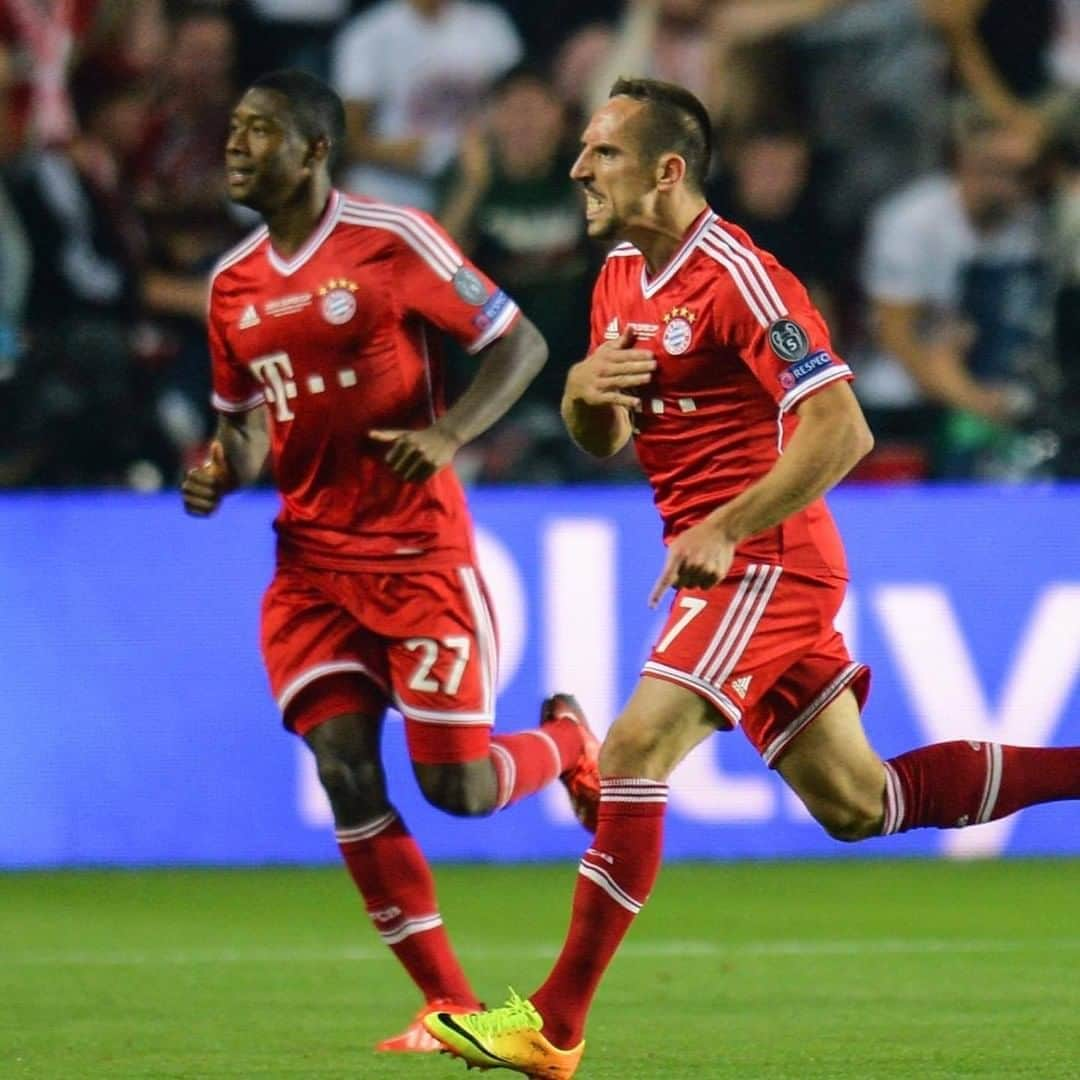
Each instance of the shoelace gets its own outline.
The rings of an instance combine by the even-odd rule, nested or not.
[[[469,1026],[480,1036],[491,1036],[519,1030],[539,1030],[542,1024],[539,1014],[531,1002],[519,995],[511,988],[507,1004],[499,1008],[471,1017]]]

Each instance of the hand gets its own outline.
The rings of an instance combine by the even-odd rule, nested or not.
[[[220,441],[214,440],[210,446],[210,457],[206,462],[188,471],[181,485],[181,489],[185,511],[191,515],[205,517],[214,513],[224,495],[235,487],[233,475],[225,457],[224,449]]]
[[[650,382],[658,361],[649,350],[632,348],[634,337],[632,330],[625,330],[618,339],[606,342],[585,359],[569,369],[566,385],[566,396],[592,406],[619,405],[638,412],[641,408],[640,398],[632,390]]]
[[[650,594],[649,607],[655,608],[668,587],[708,589],[713,587],[723,580],[732,564],[736,543],[724,530],[722,526],[707,518],[678,536],[669,543],[665,565]]]
[[[436,424],[421,430],[377,429],[369,431],[369,437],[377,442],[389,444],[390,448],[384,459],[391,469],[404,480],[412,482],[422,482],[450,463],[461,442],[449,435]]]

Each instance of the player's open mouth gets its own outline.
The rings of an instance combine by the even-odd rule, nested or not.
[[[244,183],[248,181],[254,173],[253,169],[248,168],[228,167],[226,173],[227,182],[231,185]]]
[[[586,217],[590,218],[596,215],[599,211],[603,204],[603,200],[599,196],[592,192],[586,190],[585,197],[585,209]]]

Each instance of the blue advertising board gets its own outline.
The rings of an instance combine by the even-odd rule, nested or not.
[[[260,594],[271,574],[273,494],[256,492],[235,495],[211,521],[184,517],[176,497],[117,494],[11,495],[0,502],[0,867],[319,861],[335,858],[329,814],[303,745],[282,731],[259,659],[257,625]],[[1023,744],[1080,745],[1080,489],[848,489],[830,499],[848,547],[853,583],[839,622],[855,655],[873,667],[873,688],[864,718],[871,740],[885,757],[928,742],[960,737]],[[575,691],[600,729],[606,727],[628,695],[662,617],[645,603],[662,558],[658,521],[644,488],[581,490],[483,490],[472,495],[483,570],[494,598],[502,645],[498,727],[506,731],[535,724],[540,699],[555,688]],[[918,833],[846,847],[829,839],[758,759],[740,732],[707,740],[673,777],[667,843],[669,857],[702,858],[916,854],[957,856],[1080,852],[1080,803],[1059,803],[978,829]],[[585,839],[558,786],[492,819],[461,822],[424,805],[405,756],[400,720],[392,715],[386,726],[385,749],[393,800],[435,859],[525,860],[577,857]]]

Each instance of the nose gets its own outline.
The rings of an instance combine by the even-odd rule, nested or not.
[[[586,152],[582,151],[572,166],[569,173],[570,178],[576,181],[583,181],[589,178],[590,172],[586,164]]]

